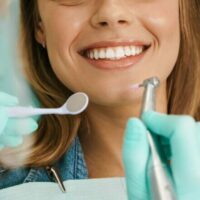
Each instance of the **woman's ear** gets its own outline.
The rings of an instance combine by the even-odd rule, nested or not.
[[[42,22],[40,21],[38,24],[38,25],[35,32],[35,37],[37,42],[43,46],[44,49],[46,46],[46,40],[44,26]]]

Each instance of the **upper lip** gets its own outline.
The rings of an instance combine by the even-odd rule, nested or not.
[[[87,50],[93,49],[96,48],[106,48],[110,47],[127,46],[143,46],[147,48],[152,44],[149,42],[139,41],[139,40],[137,41],[102,41],[96,42],[86,46],[82,47],[79,52],[80,53],[82,54],[83,53]]]

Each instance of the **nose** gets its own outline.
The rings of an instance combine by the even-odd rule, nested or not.
[[[132,18],[132,14],[129,7],[126,4],[125,0],[102,0],[101,2],[100,0],[97,6],[97,9],[95,13],[92,17],[91,22],[93,27],[98,28],[107,27],[111,28],[115,28],[125,26],[131,23]]]

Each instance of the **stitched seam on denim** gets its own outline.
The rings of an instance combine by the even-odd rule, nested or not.
[[[72,156],[73,154],[72,161],[72,162],[69,161],[70,165],[70,169],[69,167],[70,171],[69,172],[73,178],[76,176],[76,168],[75,170],[76,166],[76,163],[75,165],[76,161],[76,139],[74,139],[72,143],[69,151],[72,151]],[[69,156],[67,151],[66,156]]]
[[[77,158],[76,163],[76,178],[79,179],[81,175],[80,172],[80,168],[82,167],[80,163],[81,163],[79,149],[80,151],[79,147],[80,145],[78,137],[77,136],[76,149],[76,154]]]
[[[77,173],[77,178],[79,179],[88,178],[88,172],[86,164],[84,158],[83,152],[79,139],[77,139],[77,144],[78,142],[77,149],[77,171],[76,175]]]
[[[77,152],[77,136],[75,139],[75,145],[74,149],[75,153],[74,151],[74,158],[75,156],[74,160],[74,164],[73,162],[74,166],[73,165],[74,171],[73,169],[74,173],[73,176],[76,180],[77,178],[77,159],[78,161],[77,155],[78,157]]]
[[[24,180],[23,184],[24,183],[36,181],[38,176],[39,170],[37,169],[30,169],[29,173],[28,174]]]

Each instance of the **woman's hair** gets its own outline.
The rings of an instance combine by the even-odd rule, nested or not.
[[[168,98],[168,113],[179,114],[188,114],[193,116],[196,120],[200,120],[200,111],[199,107],[200,103],[200,77],[200,24],[200,0],[180,0],[180,16],[181,44],[178,59],[174,68],[171,74],[168,78],[167,90]],[[53,107],[60,106],[72,93],[58,79],[55,75],[51,67],[46,50],[35,40],[35,32],[38,27],[38,23],[40,19],[36,0],[20,0],[21,5],[21,34],[22,54],[25,65],[25,71],[32,87],[40,101],[42,106],[47,107]],[[65,153],[71,142],[77,133],[81,120],[83,120],[84,116],[73,117],[52,115],[47,117],[41,117],[39,129],[35,135],[34,133],[34,144],[30,154],[25,164],[28,166],[42,166],[50,164],[56,161]]]

